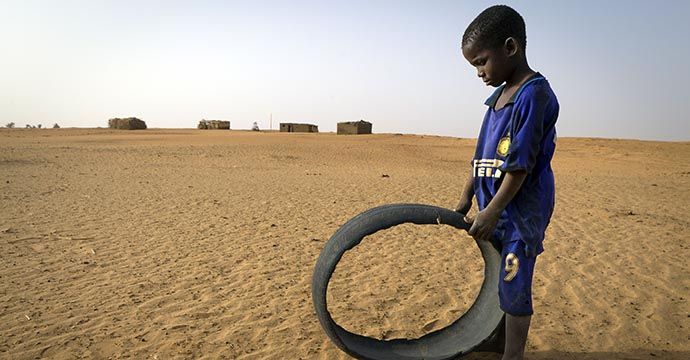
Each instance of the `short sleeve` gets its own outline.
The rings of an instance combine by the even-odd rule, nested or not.
[[[501,168],[506,172],[520,170],[524,170],[530,173],[535,164],[536,160],[544,134],[547,105],[549,98],[547,93],[538,85],[527,88],[524,92],[517,100],[514,105],[514,110],[511,121],[510,130],[511,138],[508,153]]]

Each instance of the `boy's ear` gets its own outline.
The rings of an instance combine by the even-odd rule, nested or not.
[[[517,42],[513,37],[509,37],[505,40],[504,45],[504,49],[506,52],[507,57],[511,57],[517,54],[519,46]]]

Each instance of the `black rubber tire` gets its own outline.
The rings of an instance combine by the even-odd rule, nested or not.
[[[335,323],[327,309],[326,296],[328,284],[337,264],[345,252],[359,244],[365,236],[403,223],[426,224],[446,224],[459,229],[468,230],[470,225],[463,220],[463,215],[451,210],[433,206],[416,204],[394,204],[373,208],[354,217],[337,230],[325,245],[316,263],[312,280],[312,298],[317,316],[327,336],[341,349],[355,358],[379,360],[390,359],[451,359],[467,354],[494,339],[503,322],[503,311],[499,309],[498,294],[498,281],[500,265],[500,253],[488,242],[477,242],[485,263],[484,272],[484,280],[476,300],[464,315],[448,326],[417,339],[380,340],[352,333]]]

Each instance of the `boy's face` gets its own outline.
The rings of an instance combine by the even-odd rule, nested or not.
[[[462,47],[462,51],[463,55],[468,62],[477,69],[477,74],[484,82],[488,86],[498,87],[505,82],[514,70],[515,66],[512,59],[516,53],[508,46],[493,48],[488,48],[474,42],[471,42]]]

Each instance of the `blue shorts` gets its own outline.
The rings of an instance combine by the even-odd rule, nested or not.
[[[500,306],[503,311],[511,315],[518,316],[533,315],[532,298],[532,280],[536,257],[528,257],[525,253],[525,243],[520,240],[502,244],[501,251],[502,260],[498,288],[499,286],[499,294]]]

